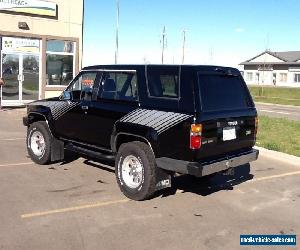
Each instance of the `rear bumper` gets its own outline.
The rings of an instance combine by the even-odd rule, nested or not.
[[[257,160],[259,154],[259,150],[253,149],[252,150],[242,153],[230,156],[226,158],[221,158],[213,161],[200,163],[198,162],[192,162],[184,161],[163,157],[156,159],[157,166],[163,169],[180,173],[193,175],[199,177],[205,176],[232,168],[240,166],[256,160]]]

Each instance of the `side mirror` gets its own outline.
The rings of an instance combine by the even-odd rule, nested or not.
[[[64,90],[62,94],[63,100],[71,100],[71,95],[70,91],[65,90],[65,92]]]

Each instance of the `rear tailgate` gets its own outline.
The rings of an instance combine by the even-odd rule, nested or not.
[[[200,107],[201,111],[197,122],[202,124],[202,147],[196,152],[196,160],[207,159],[212,159],[222,157],[236,153],[236,152],[246,150],[254,146],[256,137],[256,121],[257,113],[254,104],[247,88],[241,76],[238,72],[230,73],[226,69],[216,70],[212,72],[198,72],[200,99]]]
[[[216,156],[220,157],[237,151],[244,150],[248,149],[254,146],[255,142],[255,123],[256,115],[252,116],[248,116],[234,117],[230,116],[225,118],[218,118],[218,119],[202,121],[202,145],[200,149],[197,153],[197,159],[210,158]],[[253,111],[247,111],[248,114]]]

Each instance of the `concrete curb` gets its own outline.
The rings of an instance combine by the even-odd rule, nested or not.
[[[285,107],[300,109],[300,106],[290,105],[275,104],[271,103],[257,102],[254,103],[257,104],[266,105],[270,106]]]
[[[280,152],[271,150],[264,148],[255,146],[254,148],[260,151],[260,154],[267,157],[271,157],[272,158],[280,161],[284,161],[296,166],[300,167],[300,157],[295,156]]]

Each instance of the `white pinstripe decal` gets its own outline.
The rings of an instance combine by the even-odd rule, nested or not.
[[[31,105],[39,105],[49,107],[51,111],[52,116],[54,120],[57,120],[65,114],[71,110],[78,105],[80,104],[76,102],[58,101],[38,101],[30,104]]]
[[[152,128],[156,130],[158,134],[160,134],[164,132],[170,128],[191,117],[193,116],[191,115],[180,113],[168,112],[156,110],[140,109],[136,109],[120,119],[120,122],[125,122],[137,124],[147,126]]]

